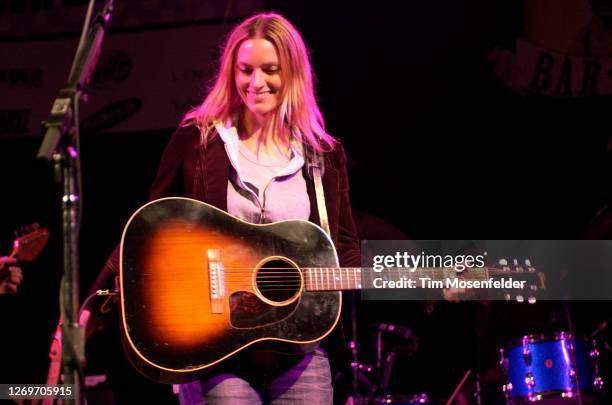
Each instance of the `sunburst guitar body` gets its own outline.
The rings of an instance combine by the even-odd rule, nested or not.
[[[172,197],[157,200],[143,206],[130,219],[122,235],[120,255],[121,308],[124,345],[131,361],[143,374],[157,381],[171,383],[194,380],[203,371],[251,345],[264,341],[281,341],[298,347],[312,344],[328,335],[338,321],[341,305],[340,289],[323,285],[323,268],[338,268],[337,254],[329,237],[321,228],[307,221],[295,220],[259,225],[247,223],[203,202],[185,198]],[[346,273],[335,276],[336,285],[341,279],[348,289],[350,276]],[[313,282],[312,268],[319,270]]]

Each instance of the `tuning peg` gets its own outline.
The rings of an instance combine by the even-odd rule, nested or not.
[[[530,260],[531,259],[525,259],[525,263],[528,272],[532,273],[536,272],[536,269],[532,264]]]
[[[17,230],[14,231],[15,238],[19,238],[20,236],[19,231]]]
[[[532,296],[531,295],[528,299],[528,303],[531,304],[535,304],[537,301],[536,297]]]
[[[523,303],[524,301],[524,297],[521,295],[517,295],[516,297],[516,301],[520,303]]]
[[[505,271],[509,271],[511,270],[509,266],[508,265],[508,260],[504,258],[500,258],[502,259],[499,259],[499,265],[502,266],[502,270]]]

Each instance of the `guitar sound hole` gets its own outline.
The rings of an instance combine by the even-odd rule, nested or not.
[[[274,302],[284,302],[291,299],[300,291],[301,285],[301,278],[300,271],[290,263],[286,261],[278,259],[274,259],[264,263],[257,271],[256,280],[257,287],[261,294],[267,299]]]

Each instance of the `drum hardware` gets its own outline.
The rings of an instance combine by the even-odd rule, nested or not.
[[[358,344],[355,340],[349,341],[349,348],[353,353],[353,358],[351,362],[351,368],[353,376],[353,393],[349,400],[353,403],[362,405],[369,404],[422,405],[430,404],[430,396],[424,393],[413,395],[395,395],[390,392],[390,386],[392,379],[394,366],[397,359],[405,355],[410,356],[416,352],[418,346],[417,337],[410,328],[399,324],[381,323],[375,325],[376,339],[375,337],[376,360],[375,365],[359,362],[356,357]]]
[[[535,388],[535,379],[531,370],[532,361],[531,352],[530,348],[528,344],[528,337],[523,337],[522,341],[523,347],[522,352],[523,360],[524,364],[527,369],[525,376],[525,383],[528,388],[528,397],[530,401],[534,401],[535,399],[534,386]]]
[[[415,353],[418,346],[416,337],[411,329],[405,326],[385,323],[378,324],[377,338],[376,342],[377,346],[377,361],[376,363],[378,370],[382,372],[380,379],[380,386],[383,396],[388,395],[389,384],[391,380],[392,372],[395,362],[397,354],[404,354],[411,355]],[[388,337],[383,344],[383,335],[388,335]],[[383,352],[387,353],[383,362]]]
[[[593,349],[589,354],[591,358],[594,365],[594,371],[595,377],[593,383],[594,388],[599,392],[603,391],[604,382],[600,374],[599,363],[599,359],[600,353],[597,347],[597,342],[594,338],[592,341]]]
[[[604,349],[611,351],[607,341],[601,338],[601,335],[605,329],[606,330],[609,324],[609,319],[599,324],[595,331],[590,335],[590,339],[592,339],[593,350],[590,352],[590,356],[593,360],[593,363],[595,367],[595,379],[593,384],[596,390],[603,393],[604,381],[600,375],[599,362],[600,351],[599,350],[599,344],[603,345]]]
[[[418,394],[416,395],[408,395],[410,396],[400,395],[396,396],[392,395],[386,395],[378,397],[374,401],[374,405],[385,405],[389,404],[402,405],[425,405],[430,404],[430,397],[426,394]]]
[[[463,376],[461,380],[450,397],[446,402],[446,405],[452,405],[464,386],[470,376],[472,372],[472,370],[467,370],[465,374]]]
[[[474,399],[476,403],[476,405],[481,405],[481,381],[480,372],[476,374],[475,382],[475,386]]]

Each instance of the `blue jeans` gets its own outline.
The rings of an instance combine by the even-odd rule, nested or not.
[[[245,366],[251,370],[241,370],[235,373],[230,370],[222,370],[218,373],[213,374],[202,380],[180,385],[179,395],[180,405],[204,405],[255,404],[286,405],[301,404],[314,404],[331,405],[333,401],[333,394],[329,361],[324,351],[319,348],[312,352],[296,358],[296,362],[291,364],[287,370],[276,373],[273,367],[267,365],[257,370],[251,363]]]

